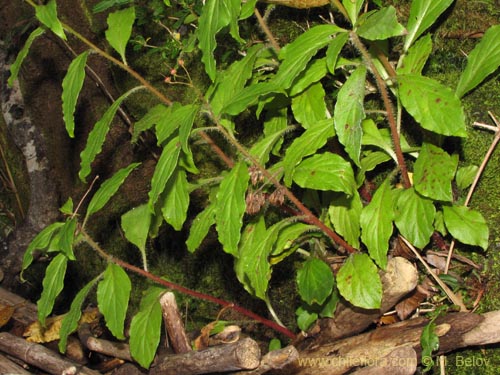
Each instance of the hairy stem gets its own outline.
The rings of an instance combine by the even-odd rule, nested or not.
[[[91,236],[80,227],[80,232],[84,238],[86,243],[102,257],[108,262],[112,262],[119,266],[149,279],[160,285],[193,297],[199,299],[205,300],[223,307],[231,309],[251,319],[259,322],[283,334],[291,339],[295,339],[296,335],[291,331],[275,322],[265,318],[246,309],[228,301],[187,288],[172,282],[167,281],[153,274],[138,267],[130,264],[118,258],[113,257],[105,252]]]
[[[411,187],[411,183],[409,178],[406,164],[401,147],[399,134],[396,120],[394,114],[394,109],[388,93],[387,85],[380,75],[372,60],[370,54],[354,31],[350,33],[351,40],[354,45],[361,53],[364,60],[375,78],[377,85],[385,107],[393,141],[398,165],[401,172],[404,187],[407,188]]]

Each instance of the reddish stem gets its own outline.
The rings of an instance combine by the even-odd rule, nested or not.
[[[285,327],[282,326],[251,311],[227,301],[199,292],[165,280],[140,268],[116,258],[112,258],[112,261],[116,264],[135,273],[139,274],[159,284],[187,295],[214,303],[224,307],[233,309],[239,313],[263,324],[283,334],[291,339],[295,339],[296,335],[291,331]]]

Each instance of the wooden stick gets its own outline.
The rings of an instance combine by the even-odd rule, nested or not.
[[[272,370],[278,370],[286,367],[294,362],[299,358],[299,354],[295,347],[290,345],[284,348],[277,350],[272,351],[263,356],[260,365],[256,369],[247,371],[241,371],[230,374],[232,375],[260,375]]]
[[[4,356],[0,354],[0,374],[5,374],[26,375],[30,375],[31,373],[27,371],[22,367],[12,361],[5,356]]]
[[[175,295],[171,292],[164,293],[160,299],[160,304],[162,309],[164,322],[173,351],[178,354],[186,353],[191,351],[191,347],[185,331],[181,316],[176,302]]]
[[[0,332],[0,350],[42,370],[51,374],[58,375],[65,374],[94,375],[100,375],[98,372],[94,371],[62,357],[56,353],[39,344],[30,343],[23,339],[6,332]]]
[[[88,350],[96,352],[112,357],[122,359],[128,361],[133,362],[128,345],[124,343],[120,342],[114,342],[94,337],[90,331],[90,327],[88,323],[84,323],[80,325],[78,332],[79,339],[82,343]]]
[[[186,353],[166,356],[156,366],[151,368],[150,375],[190,375],[211,373],[218,372],[226,372],[240,370],[252,370],[259,366],[261,357],[259,345],[253,340],[248,337],[235,343],[211,347],[201,351],[191,351]]]

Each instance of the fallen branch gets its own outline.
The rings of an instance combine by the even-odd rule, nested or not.
[[[51,374],[57,375],[66,374],[93,375],[99,375],[99,373],[62,357],[56,353],[39,344],[30,343],[23,339],[6,332],[0,332],[0,350],[12,356],[20,359],[24,362]]]
[[[150,375],[190,375],[241,370],[252,370],[259,366],[261,358],[260,349],[257,343],[248,337],[235,343],[216,346],[199,351],[191,351],[186,353],[166,356],[150,370]]]

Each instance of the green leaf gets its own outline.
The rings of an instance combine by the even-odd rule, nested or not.
[[[389,247],[389,240],[393,231],[393,226],[392,222],[395,217],[393,205],[394,205],[394,194],[387,179],[383,184],[378,188],[373,196],[372,201],[361,211],[360,221],[362,232],[361,240],[367,246],[370,256],[384,270],[387,263],[387,254]]]
[[[113,49],[119,53],[123,62],[127,65],[125,53],[126,51],[126,46],[130,38],[132,31],[132,27],[136,18],[134,6],[125,9],[116,11],[109,14],[107,20],[108,28],[105,33],[105,37]]]
[[[87,177],[90,173],[91,169],[91,164],[94,160],[96,156],[101,150],[106,136],[109,130],[110,125],[120,105],[128,96],[142,87],[135,87],[118,98],[108,109],[101,118],[94,126],[88,137],[86,146],[80,155],[81,159],[81,167],[79,172],[79,176],[82,181],[85,182]]]
[[[245,88],[228,100],[228,101],[224,107],[221,111],[221,114],[237,115],[243,111],[247,108],[258,103],[262,96],[276,92],[280,91],[274,83],[264,82],[253,84]]]
[[[395,153],[393,149],[392,139],[388,133],[383,133],[382,129],[379,129],[375,123],[372,119],[367,119],[362,122],[362,127],[363,135],[361,145],[370,145],[375,146],[383,150],[397,163],[397,158]]]
[[[465,189],[472,185],[473,182],[477,174],[478,168],[479,170],[478,166],[472,165],[468,166],[458,168],[456,175],[456,179],[457,187],[460,189]]]
[[[489,231],[486,221],[480,212],[474,210],[464,206],[444,206],[443,209],[444,219],[446,227],[453,237],[462,243],[474,246],[479,246],[485,250],[488,248]]]
[[[312,324],[318,319],[318,314],[314,312],[310,312],[303,307],[301,306],[296,310],[297,322],[298,327],[303,331],[307,331]]]
[[[416,193],[414,189],[410,188],[405,190],[400,193],[397,199],[396,206],[395,224],[404,237],[417,248],[422,249],[427,245],[434,230],[433,224],[436,210],[432,201]]]
[[[470,52],[465,70],[462,74],[456,89],[456,95],[461,98],[463,95],[471,90],[481,83],[486,77],[498,69],[500,65],[500,25],[496,25],[491,27],[486,31],[478,45]]]
[[[186,171],[178,169],[169,180],[165,189],[164,194],[166,195],[161,210],[165,221],[171,225],[176,231],[180,231],[186,219],[190,200],[189,191],[189,184],[187,180]]]
[[[327,50],[326,55],[326,62],[328,70],[331,74],[334,74],[339,56],[342,49],[347,42],[349,37],[347,33],[338,33],[335,37],[330,43]]]
[[[274,338],[270,340],[268,348],[268,351],[272,351],[281,349],[282,347],[281,341],[279,339],[275,338]]]
[[[308,129],[300,136],[296,138],[287,150],[283,160],[283,164],[285,171],[285,183],[290,187],[292,180],[292,176],[295,168],[305,156],[311,155],[325,145],[327,141],[335,135],[335,132],[332,119],[325,119],[320,121],[319,121]]]
[[[451,156],[440,148],[428,143],[424,143],[414,166],[414,174],[413,178],[416,191],[426,197],[436,200],[451,202],[453,198],[452,187],[451,183],[455,174],[458,163],[458,159],[457,155]]]
[[[430,370],[434,364],[434,362],[432,359],[432,353],[439,349],[439,338],[435,331],[436,327],[435,323],[432,321],[424,327],[422,331],[420,339],[420,343],[422,348],[422,364],[425,366],[424,371],[425,372]]]
[[[316,258],[310,258],[303,263],[301,268],[297,272],[297,284],[299,293],[303,301],[310,305],[315,303],[320,305],[323,304],[330,295],[333,289],[334,283],[334,278],[330,266],[321,260]]]
[[[207,0],[203,7],[201,15],[198,22],[198,33],[199,47],[202,52],[202,62],[204,63],[206,72],[212,81],[215,80],[216,72],[216,62],[214,56],[214,51],[217,44],[215,36],[224,27],[237,20],[240,10],[241,1],[235,0]]]
[[[49,0],[46,5],[35,5],[36,18],[43,24],[63,40],[67,40],[64,32],[63,27],[57,16],[57,6],[55,0]]]
[[[282,221],[275,224],[266,230],[264,218],[261,214],[256,224],[252,223],[246,226],[242,237],[235,264],[236,275],[247,291],[253,295],[267,302],[267,294],[268,284],[271,277],[271,266],[268,258],[270,254],[272,247],[280,231],[284,226],[288,225],[288,221]]]
[[[259,0],[249,0],[247,1],[242,3],[241,11],[240,16],[240,20],[242,20],[248,18],[254,14],[254,10],[257,2]]]
[[[158,287],[150,287],[142,297],[138,313],[132,319],[130,327],[130,338],[129,342],[131,355],[143,368],[148,368],[153,360],[159,344],[161,333],[162,313],[159,301],[159,297],[165,290]]]
[[[415,74],[398,75],[399,91],[399,95],[402,103],[405,108],[423,128],[436,133],[448,136],[467,137],[464,112],[459,98],[448,88],[433,79]]]
[[[121,216],[121,224],[124,234],[128,241],[138,247],[142,255],[145,270],[147,269],[146,256],[146,243],[151,223],[151,213],[147,204],[144,204],[133,208]]]
[[[73,245],[74,241],[77,222],[76,218],[68,220],[61,228],[59,234],[60,235],[58,243],[61,251],[64,253],[69,260],[76,260],[75,256],[73,252]]]
[[[89,51],[86,51],[79,55],[72,61],[64,78],[62,84],[62,103],[63,117],[68,135],[72,138],[74,138],[74,129],[75,125],[74,120],[74,114],[78,97],[84,82],[85,74],[85,69],[87,58]]]
[[[149,109],[149,111],[139,120],[134,124],[133,128],[133,132],[131,142],[136,143],[138,139],[140,133],[149,129],[163,120],[169,117],[172,109],[176,106],[177,102],[172,105],[173,106],[167,107],[163,104],[159,104]]]
[[[286,128],[277,131],[266,136],[257,142],[252,146],[250,150],[250,154],[256,158],[260,164],[265,165],[269,160],[270,154],[272,150],[279,141],[282,140],[283,136],[288,129]]]
[[[307,129],[311,127],[319,121],[326,119],[328,112],[324,98],[325,96],[325,92],[321,83],[314,83],[305,90],[292,99],[292,110],[295,118],[303,127]]]
[[[67,215],[71,215],[73,214],[74,206],[72,198],[71,197],[60,207],[59,211],[64,214]]]
[[[140,163],[133,163],[116,172],[112,177],[108,179],[104,182],[93,196],[87,208],[86,214],[85,221],[93,214],[97,212],[102,209],[123,183],[128,176]]]
[[[175,105],[168,114],[160,119],[156,124],[156,132],[158,144],[162,144],[173,134],[175,130],[179,129],[179,139],[182,148],[186,153],[189,152],[188,143],[190,132],[199,109],[199,105],[189,105],[181,106]]]
[[[107,326],[112,334],[118,339],[125,340],[124,331],[124,323],[128,306],[129,299],[131,288],[131,283],[129,277],[123,269],[114,263],[109,263],[105,271],[103,280],[99,282],[97,290],[97,298],[99,310],[104,316]]]
[[[149,206],[152,212],[154,212],[154,207],[157,201],[164,190],[168,181],[175,170],[178,162],[181,146],[178,137],[175,137],[164,147],[155,169],[151,182],[151,189],[149,193]]]
[[[315,226],[302,223],[298,222],[293,222],[286,226],[280,230],[277,237],[272,251],[270,255],[270,263],[274,265],[282,261],[296,250],[298,246],[295,242],[300,239],[300,238],[304,233],[314,231],[318,231],[318,228]]]
[[[367,254],[357,253],[349,256],[342,267],[339,270],[337,274],[337,286],[340,293],[344,298],[355,306],[365,309],[375,309],[380,308],[382,296],[382,284],[377,269],[375,265]]]
[[[249,178],[248,167],[242,162],[238,162],[224,178],[220,185],[215,206],[216,227],[220,243],[224,246],[222,250],[237,257],[238,253],[238,245],[240,238],[240,232],[243,221],[243,216],[246,210],[245,193],[247,189]]]
[[[293,180],[300,186],[304,188],[326,191],[334,191],[343,192],[349,195],[353,195],[356,188],[356,184],[353,171],[351,165],[339,155],[326,152],[322,154],[317,154],[302,161],[295,169],[293,176]]]
[[[133,0],[103,0],[93,6],[92,11],[93,13],[97,13],[102,12],[112,7],[124,5],[126,4],[133,3]]]
[[[288,89],[301,72],[304,70],[311,59],[319,50],[329,44],[332,39],[334,34],[341,32],[345,32],[345,30],[335,25],[319,25],[311,28],[302,34],[291,43],[281,49],[279,56],[282,62],[276,75],[272,81],[279,89]]]
[[[435,22],[440,15],[453,3],[453,0],[413,0],[411,6],[410,13],[407,25],[407,29],[408,33],[405,40],[404,47],[404,51],[407,51],[416,39]]]
[[[40,298],[37,303],[38,313],[38,318],[42,326],[45,327],[45,319],[52,311],[56,299],[64,287],[64,278],[66,273],[68,257],[61,253],[52,259],[47,268],[45,274],[42,285],[43,285],[43,290]]]
[[[337,288],[334,288],[333,291],[326,301],[322,306],[322,308],[319,314],[320,317],[325,318],[333,318],[339,301],[340,301],[340,296],[338,291]]]
[[[187,247],[189,252],[194,252],[200,245],[208,233],[209,230],[212,225],[215,224],[215,206],[216,205],[212,204],[207,207],[195,217],[191,225],[190,230],[189,236],[186,242]]]
[[[426,35],[418,40],[408,51],[407,55],[405,55],[401,65],[398,67],[397,71],[398,75],[409,74],[421,74],[426,62],[432,51],[432,40],[430,34],[426,34]]]
[[[235,95],[239,93],[244,87],[248,79],[251,78],[255,61],[263,48],[263,45],[254,45],[247,50],[244,58],[233,63],[230,67],[223,71],[217,73],[216,79],[212,88],[209,92],[209,100],[212,110],[216,115],[220,114],[221,110],[225,107],[227,103],[231,102]]]
[[[295,96],[300,93],[307,89],[310,85],[319,81],[326,76],[327,72],[326,62],[326,58],[321,58],[312,60],[304,71],[297,78],[290,89],[289,96]]]
[[[361,122],[365,118],[364,103],[366,74],[367,70],[365,66],[361,65],[353,72],[339,91],[334,113],[334,122],[339,141],[343,144],[347,153],[358,166],[360,162],[361,142],[363,136]]]
[[[346,10],[352,25],[355,25],[357,20],[358,15],[364,2],[364,0],[342,0],[342,3]]]
[[[400,23],[399,25],[396,14],[396,9],[392,6],[384,8],[366,13],[359,17],[357,31],[358,35],[367,40],[384,40],[393,37],[403,35],[406,30]]]
[[[33,261],[33,253],[37,250],[42,250],[46,249],[49,245],[54,235],[57,234],[61,227],[65,225],[65,222],[56,222],[51,224],[46,227],[35,236],[28,246],[24,254],[22,265],[22,271],[26,270],[30,266]],[[21,279],[24,280],[22,277],[22,272],[21,275]]]
[[[78,323],[81,317],[82,306],[88,294],[97,282],[101,276],[100,275],[86,284],[77,294],[73,300],[71,304],[69,312],[65,316],[61,324],[61,327],[59,332],[60,338],[58,345],[59,351],[65,354],[67,345],[67,339],[69,335],[75,331],[78,327]]]
[[[330,220],[336,232],[342,236],[346,241],[348,243],[355,248],[360,248],[360,240],[359,240],[361,232],[360,225],[360,218],[363,207],[359,194],[356,192],[350,198],[342,194],[336,194],[330,203],[330,206],[328,212]]]
[[[8,79],[8,86],[11,87],[13,86],[14,82],[17,78],[22,64],[27,55],[32,44],[35,39],[40,36],[45,32],[43,28],[38,27],[30,34],[25,43],[23,47],[18,54],[15,61],[10,67],[10,76]]]

